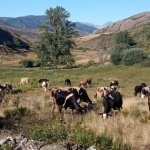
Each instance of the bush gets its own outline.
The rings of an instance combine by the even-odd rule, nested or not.
[[[94,60],[90,60],[89,62],[88,60],[88,66],[92,66],[96,63],[95,62]]]
[[[35,60],[34,63],[35,68],[36,67],[40,67],[42,64],[40,60]]]
[[[60,118],[56,118],[53,123],[55,123],[53,125],[43,124],[36,124],[30,127],[30,132],[26,133],[28,134],[27,136],[31,139],[41,141],[45,141],[45,143],[55,143],[64,141],[68,141],[72,142],[76,144],[80,144],[85,146],[85,148],[87,148],[93,145],[100,149],[114,149],[112,150],[120,149],[124,149],[129,150],[131,149],[130,145],[126,144],[123,144],[123,140],[119,138],[116,138],[114,141],[112,135],[105,134],[108,132],[106,131],[97,136],[93,130],[86,127],[87,126],[82,127],[81,124],[83,124],[84,121],[83,118],[81,118],[72,126],[69,124],[62,124],[62,121],[64,121]]]
[[[148,60],[145,60],[142,62],[141,63],[142,66],[145,67],[150,67],[150,59],[146,59]]]
[[[146,53],[142,50],[138,48],[132,48],[134,49],[130,49],[128,52],[127,50],[123,57],[123,61],[125,65],[133,65],[137,63],[141,63],[142,62],[148,58],[148,54]]]
[[[128,50],[130,46],[128,44],[120,43],[122,44],[117,44],[113,47],[110,59],[111,59],[111,62],[116,65],[119,65],[121,62],[125,52],[127,51],[127,48]]]
[[[29,59],[24,59],[20,61],[19,60],[19,65],[20,63],[23,67],[27,68],[29,68],[33,67],[34,61]]]

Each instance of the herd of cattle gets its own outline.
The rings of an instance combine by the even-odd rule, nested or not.
[[[91,85],[92,81],[92,78],[89,78],[84,81],[81,81],[77,87],[71,87],[71,81],[68,79],[65,80],[65,85],[68,87],[58,88],[53,88],[50,92],[51,96],[51,100],[53,101],[52,115],[53,114],[56,107],[57,107],[60,114],[61,114],[63,107],[64,109],[65,113],[68,107],[69,109],[70,107],[72,114],[74,109],[75,110],[82,114],[93,107],[94,103],[89,97],[86,90],[82,87],[87,87]],[[103,99],[104,112],[102,113],[98,113],[104,118],[108,117],[109,116],[111,111],[115,111],[116,110],[120,111],[122,108],[123,103],[122,96],[117,90],[119,86],[119,82],[116,80],[111,82],[109,86],[105,87],[99,87],[96,89],[96,93],[95,97],[97,97],[97,99]],[[136,97],[139,92],[143,101],[144,97],[148,97],[149,112],[150,110],[150,87],[149,87],[144,83],[140,84],[142,85],[137,85],[134,90],[135,92],[134,94]],[[5,94],[10,92],[11,89],[12,91],[12,85],[8,84],[4,84],[6,85],[0,85],[0,103],[4,98]],[[49,79],[41,79],[38,81],[38,85],[41,84],[45,92],[47,89],[49,85]],[[20,85],[25,83],[29,83],[29,78],[21,78]],[[83,108],[80,105],[81,102],[85,102],[87,105],[87,107]]]

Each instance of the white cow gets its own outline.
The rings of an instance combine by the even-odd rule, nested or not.
[[[26,78],[21,78],[20,84],[29,83],[29,78],[25,77]]]
[[[49,85],[48,81],[44,81],[42,82],[42,86],[45,92],[46,90],[47,92],[48,83]]]

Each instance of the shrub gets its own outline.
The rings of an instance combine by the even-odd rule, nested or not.
[[[94,60],[90,60],[89,62],[88,60],[88,66],[92,66],[96,63],[95,62]]]
[[[145,67],[150,67],[150,59],[146,59],[148,60],[145,60],[142,62],[141,63],[142,66]]]
[[[36,67],[40,67],[42,63],[41,62],[40,60],[35,60],[34,63],[35,68]]]
[[[125,52],[130,46],[128,44],[120,43],[122,44],[117,44],[113,47],[110,59],[111,59],[111,62],[116,65],[119,65],[121,62]]]
[[[146,53],[142,50],[138,48],[132,48],[134,49],[130,49],[128,52],[127,50],[123,57],[123,61],[125,65],[133,65],[137,63],[140,63],[148,58],[148,54]]]
[[[15,119],[19,119],[24,116],[27,110],[25,107],[20,107],[22,108],[18,108],[10,110],[6,110],[4,111],[4,115],[6,119],[11,119],[11,118]]]
[[[34,61],[29,59],[24,59],[20,61],[19,60],[19,64],[20,64],[24,67],[29,68],[33,67]]]

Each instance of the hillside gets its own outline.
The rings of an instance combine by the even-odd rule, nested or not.
[[[26,39],[24,39],[17,35],[13,33],[6,30],[4,30],[0,28],[0,36],[1,34],[0,39],[0,45],[3,45],[5,41],[6,44],[6,42],[10,42],[11,45],[15,44],[14,43],[14,39],[15,37],[19,40],[20,44],[18,47],[19,48],[24,48],[29,49],[29,48],[31,44],[31,42],[30,42]]]
[[[94,49],[95,45],[99,45],[101,49],[106,48],[111,49],[115,43],[115,40],[116,32],[114,33],[107,33],[95,34],[80,38],[75,39],[76,43],[77,46],[78,44],[78,47],[84,47],[92,49]],[[137,43],[136,47],[142,48],[143,50],[148,51],[150,52],[150,24],[145,24],[147,25],[143,25],[136,27],[131,28],[133,29],[129,29],[127,30],[129,33]]]
[[[35,29],[39,29],[38,24],[40,25],[44,23],[45,21],[46,23],[46,17],[45,15],[39,16],[29,15],[31,16],[26,16],[14,18],[6,17],[0,17],[0,20],[8,25],[10,25],[17,28],[24,28]],[[83,24],[79,22],[75,22],[76,26],[74,29],[79,31],[80,36],[85,36],[90,34],[94,32],[93,31],[97,29],[97,28],[90,25]],[[80,33],[81,31],[81,35]]]
[[[122,20],[120,20],[105,28],[99,30],[95,30],[93,33],[93,34],[108,33],[112,33],[125,30],[128,30],[132,28],[138,27],[143,25],[150,24],[150,12],[145,12],[138,14]]]

